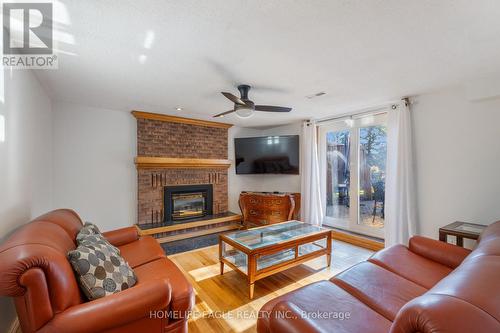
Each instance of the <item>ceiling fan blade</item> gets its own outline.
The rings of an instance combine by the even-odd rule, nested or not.
[[[247,105],[241,99],[234,95],[230,93],[226,92],[221,92],[224,96],[236,104],[243,105]]]
[[[256,105],[255,108],[256,111],[275,112],[290,112],[292,109],[293,108],[275,106],[261,105]]]
[[[232,109],[234,110],[230,110],[219,114],[213,116],[214,118],[221,117],[222,117],[228,114],[235,112],[237,110]]]

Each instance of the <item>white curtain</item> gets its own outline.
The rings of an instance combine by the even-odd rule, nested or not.
[[[301,217],[302,221],[315,225],[321,226],[324,215],[321,195],[317,139],[317,126],[315,121],[303,122],[302,129],[301,164]]]
[[[386,247],[396,244],[407,244],[410,237],[416,234],[416,202],[415,179],[413,156],[412,131],[410,110],[405,100],[402,100],[396,107],[391,109],[388,113],[387,124],[387,159],[386,182],[385,207],[385,241]]]

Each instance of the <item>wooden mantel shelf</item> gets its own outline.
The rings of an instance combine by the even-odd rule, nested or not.
[[[135,158],[135,164],[138,169],[151,168],[227,168],[231,165],[231,161],[226,159],[205,159],[183,158],[152,157],[139,156]]]
[[[135,110],[131,112],[133,116],[137,119],[146,119],[178,123],[200,126],[210,127],[227,129],[233,126],[232,124],[218,122],[198,119],[180,117],[163,114],[152,113]]]

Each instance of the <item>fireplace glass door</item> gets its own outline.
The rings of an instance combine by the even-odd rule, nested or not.
[[[172,216],[174,220],[177,220],[193,218],[204,216],[206,214],[205,210],[206,204],[206,193],[200,192],[193,193],[180,193],[172,195],[173,209]]]
[[[213,189],[212,184],[196,184],[194,185],[187,185],[165,186],[164,189],[164,222],[168,224],[185,223],[190,220],[195,220],[202,217],[213,214]]]

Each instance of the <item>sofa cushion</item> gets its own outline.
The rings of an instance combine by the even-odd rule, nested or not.
[[[161,258],[139,266],[134,269],[136,275],[139,283],[142,283],[154,279],[167,279],[172,287],[171,292],[171,297],[170,310],[176,312],[175,317],[185,315],[185,311],[190,311],[194,303],[194,295],[192,287],[183,274],[173,262],[167,258]]]
[[[151,237],[147,236],[148,237],[143,237],[137,240],[121,246],[119,246],[120,253],[122,256],[129,264],[133,269],[139,266],[158,259],[166,257],[165,253],[161,247],[155,239]]]
[[[455,245],[421,236],[414,236],[409,241],[409,250],[413,253],[453,269],[457,268],[471,252],[471,250]]]
[[[318,330],[328,332],[357,332],[372,333],[388,332],[392,323],[341,288],[329,281],[321,281],[306,286],[278,297],[266,303],[260,311],[257,329],[259,333],[265,333],[270,332],[269,326],[270,324],[269,318],[275,306],[284,301],[292,304],[308,317],[314,323],[314,327]],[[349,313],[350,319],[335,319],[334,316],[341,313],[345,314]],[[323,315],[323,318],[320,319],[314,314]],[[286,314],[282,314],[285,316],[282,320],[287,320]],[[330,318],[324,318],[330,316]]]
[[[449,274],[452,270],[451,268],[420,256],[412,252],[406,247],[402,245],[396,245],[377,252],[369,260],[369,261],[378,265],[417,284],[425,288],[430,289],[438,282]]]
[[[428,290],[406,279],[370,262],[362,262],[352,267],[330,279],[330,281],[337,285],[389,320],[393,321],[402,306],[411,300],[421,295]]]
[[[106,245],[95,243],[84,246],[80,245],[74,250],[68,252],[68,258],[76,274],[81,289],[90,301],[127,289],[135,284],[137,279],[133,271],[121,256],[115,252],[110,250]]]

